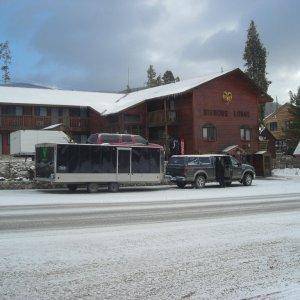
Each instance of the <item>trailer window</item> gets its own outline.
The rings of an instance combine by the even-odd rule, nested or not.
[[[140,148],[132,148],[132,173],[159,173],[160,171],[160,149]]]

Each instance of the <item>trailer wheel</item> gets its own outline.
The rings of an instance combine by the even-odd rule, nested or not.
[[[112,182],[108,184],[108,191],[111,192],[118,192],[119,190],[119,184],[116,182]]]
[[[98,183],[88,183],[87,186],[87,191],[90,193],[95,193],[97,192],[99,187]]]
[[[66,188],[68,188],[70,192],[73,192],[77,190],[77,185],[75,184],[70,184],[66,186],[68,187]]]

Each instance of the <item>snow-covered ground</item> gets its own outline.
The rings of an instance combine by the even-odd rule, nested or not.
[[[291,178],[263,179],[255,180],[253,186],[247,187],[236,184],[229,188],[224,189],[212,184],[201,190],[188,188],[183,190],[168,186],[127,188],[118,193],[112,194],[103,190],[95,194],[88,194],[83,191],[71,193],[65,190],[50,190],[44,191],[30,190],[0,191],[0,299],[72,299],[76,298],[101,299],[282,299],[300,299],[300,266],[299,245],[300,227],[299,206],[296,198],[300,195],[300,178]],[[150,214],[147,208],[150,204],[161,210],[167,205],[166,200],[172,202],[171,207],[163,212],[165,216],[174,212],[177,206],[183,209],[188,206],[198,213],[188,220],[179,219],[175,222],[153,221],[149,218],[147,223],[138,222],[127,225],[121,224],[85,227],[59,227],[55,230],[50,227],[25,227],[28,222],[50,222],[61,222],[59,217],[67,218],[71,213],[80,219],[104,218],[110,212],[114,218],[139,209],[141,213]],[[232,203],[237,204],[238,214],[212,214],[202,218],[201,212],[220,211],[232,207]],[[12,230],[6,229],[4,224],[22,219],[22,229]],[[73,204],[77,205],[64,208],[55,204]],[[264,208],[255,213],[250,210],[256,206]],[[184,203],[194,199],[198,199],[192,203]],[[117,203],[114,208],[108,203]],[[86,208],[88,203],[92,203],[91,207]],[[47,203],[49,207],[39,206]]]
[[[0,206],[7,205],[53,204],[56,203],[60,204],[65,203],[110,203],[129,202],[179,200],[203,199],[247,196],[264,195],[272,195],[290,193],[300,193],[300,176],[297,178],[288,179],[282,178],[258,179],[253,181],[253,186],[246,187],[238,183],[233,183],[233,187],[224,188],[220,188],[218,184],[209,184],[203,189],[198,190],[190,188],[180,189],[174,186],[167,186],[137,187],[125,188],[117,193],[108,193],[106,188],[95,194],[88,194],[84,190],[73,193],[70,193],[66,190],[4,190],[0,191]]]
[[[284,212],[248,216],[232,217],[181,222],[162,223],[112,227],[54,231],[6,233],[0,235],[0,290],[1,298],[34,299],[72,299],[76,298],[125,299],[240,299],[255,297],[265,299],[300,299],[299,274],[299,224],[300,220],[298,212]]]
[[[286,168],[282,169],[276,169],[272,170],[272,172],[273,176],[286,177],[299,177],[300,179],[300,169],[298,168]]]

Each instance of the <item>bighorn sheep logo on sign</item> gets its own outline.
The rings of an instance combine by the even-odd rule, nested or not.
[[[223,94],[223,100],[228,104],[231,102],[233,97],[231,92],[229,91],[224,91]]]

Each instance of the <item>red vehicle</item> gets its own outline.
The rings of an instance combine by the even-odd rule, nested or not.
[[[156,144],[152,144],[150,143],[144,138],[139,135],[125,134],[100,133],[95,133],[90,135],[88,139],[88,143],[91,144],[103,144],[118,145],[116,146],[123,145],[128,145],[126,146],[135,145],[146,145],[152,147],[158,146],[156,147],[161,148],[163,147],[161,146]]]

